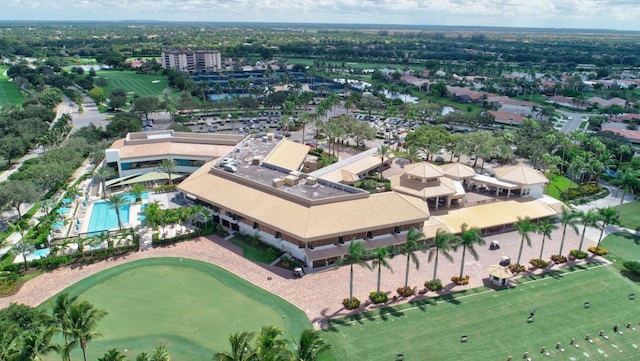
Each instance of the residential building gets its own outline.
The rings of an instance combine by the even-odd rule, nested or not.
[[[182,49],[180,50],[168,50],[162,52],[162,59],[161,63],[163,68],[178,70],[191,73],[197,73],[215,71],[222,69],[221,55],[219,51],[213,50],[198,50]]]

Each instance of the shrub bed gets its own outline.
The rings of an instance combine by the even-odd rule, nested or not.
[[[549,262],[542,259],[531,259],[529,262],[533,267],[538,268],[543,268],[547,267]]]
[[[636,276],[640,276],[640,262],[636,261],[626,261],[623,263],[623,267],[629,272]]]
[[[509,264],[508,269],[514,274],[520,273],[525,271],[526,269],[524,265],[516,264]]]
[[[451,277],[451,281],[455,283],[457,285],[468,285],[470,280],[470,276],[466,275],[465,276],[461,278],[458,276],[453,276]]]
[[[608,250],[602,247],[590,246],[588,249],[588,251],[595,255],[600,256],[606,255],[608,254]]]
[[[428,290],[433,291],[438,291],[442,289],[443,288],[442,283],[440,279],[435,279],[437,280],[430,280],[425,282],[424,285]]]
[[[371,292],[369,296],[369,300],[374,303],[377,304],[386,302],[388,299],[388,297],[386,293],[381,291],[379,292],[374,292],[376,291],[372,292]]]
[[[353,297],[351,301],[347,298],[343,299],[342,304],[346,309],[351,310],[357,309],[359,308],[361,303],[360,302],[356,297]]]
[[[567,262],[567,258],[566,256],[554,254],[555,255],[551,255],[551,259],[554,263],[559,264],[565,263]]]
[[[409,297],[414,295],[415,293],[414,289],[409,286],[405,287],[403,286],[397,288],[397,292],[400,297]]]
[[[587,257],[588,256],[587,252],[582,251],[578,250],[571,250],[570,253],[570,255],[577,259],[583,259]]]

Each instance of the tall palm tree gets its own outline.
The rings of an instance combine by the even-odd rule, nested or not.
[[[31,243],[24,239],[22,239],[13,246],[14,250],[22,255],[23,257],[24,264],[25,270],[28,270],[28,264],[27,255],[34,251],[35,251],[35,246]]]
[[[598,218],[599,223],[600,221],[600,233],[597,245],[597,248],[600,248],[600,244],[602,239],[604,230],[605,230],[606,226],[617,223],[618,216],[616,210],[612,208],[597,208]]]
[[[0,323],[0,360],[13,360],[17,358],[21,349],[20,340],[20,331],[18,325],[14,323],[2,322],[4,323]]]
[[[408,232],[406,238],[406,243],[402,247],[402,253],[406,255],[406,265],[405,278],[404,289],[406,290],[408,287],[409,273],[410,263],[414,263],[416,270],[419,270],[420,266],[420,261],[416,253],[418,251],[425,251],[424,244],[419,242],[422,239],[426,236],[421,232],[415,228],[411,228]]]
[[[122,230],[123,226],[122,224],[120,212],[121,208],[129,203],[129,199],[122,194],[113,194],[107,198],[106,203],[110,209],[114,209],[118,222],[119,229]]]
[[[250,343],[255,333],[243,332],[241,333],[237,333],[230,335],[229,340],[231,347],[231,352],[217,352],[214,356],[214,361],[251,361],[255,360],[256,354]]]
[[[622,189],[622,193],[620,201],[617,212],[617,216],[619,217],[621,212],[625,197],[627,193],[632,191],[632,189],[640,184],[640,170],[635,170],[630,167],[619,173],[614,183]]]
[[[287,361],[291,359],[291,353],[287,348],[287,340],[282,338],[283,334],[279,328],[272,326],[263,326],[259,335],[256,341],[256,346],[255,348],[257,361]]]
[[[301,334],[296,349],[295,361],[317,361],[321,353],[327,350],[331,347],[320,335],[318,331],[310,329],[306,329]]]
[[[563,229],[561,242],[560,246],[559,255],[562,256],[566,232],[568,226],[575,231],[576,235],[578,235],[579,231],[577,226],[579,215],[577,212],[570,209],[564,206],[560,215],[560,220]]]
[[[520,217],[518,217],[518,221],[514,224],[514,227],[521,236],[521,240],[520,245],[519,252],[516,264],[520,265],[521,258],[525,240],[527,241],[527,245],[531,248],[531,240],[528,234],[536,230],[536,224],[532,223],[530,218],[528,216],[523,219]]]
[[[381,162],[380,169],[380,178],[384,177],[383,176],[382,174],[384,165],[385,158],[387,158],[391,153],[391,149],[388,145],[382,144],[377,149],[376,155],[380,158]]]
[[[168,174],[169,181],[169,185],[173,185],[172,176],[177,165],[176,161],[172,159],[164,159],[161,163],[159,167],[160,170]]]
[[[463,278],[464,263],[467,250],[469,251],[476,261],[478,258],[478,254],[474,247],[477,245],[484,245],[485,241],[480,235],[480,230],[476,228],[468,228],[468,224],[464,223],[461,226],[461,233],[456,237],[455,242],[455,249],[462,246],[463,250],[459,278]]]
[[[585,213],[581,211],[578,211],[579,223],[583,225],[580,242],[579,244],[578,251],[582,251],[583,242],[585,237],[587,227],[589,226],[593,227],[597,225],[598,219],[598,214],[596,210],[590,209]]]
[[[95,170],[94,177],[98,180],[99,180],[101,184],[102,198],[104,199],[106,196],[106,180],[113,176],[114,174],[110,167],[102,166]]]
[[[453,262],[453,258],[449,251],[453,249],[454,236],[451,234],[441,230],[442,229],[438,229],[435,236],[433,240],[433,246],[429,249],[428,258],[429,263],[434,259],[434,266],[433,277],[432,281],[436,281],[437,277],[437,272],[439,257],[441,253],[445,258],[451,262]]]
[[[390,255],[388,248],[384,247],[377,247],[372,253],[373,258],[372,267],[377,267],[377,283],[376,294],[380,294],[381,280],[381,271],[383,267],[389,270],[393,273],[393,269],[387,261],[389,259]]]
[[[65,348],[69,350],[79,346],[82,351],[84,361],[87,361],[86,351],[88,342],[101,335],[96,329],[98,322],[108,314],[105,310],[98,310],[90,303],[86,301],[81,302],[72,304],[69,310],[69,321],[67,333],[70,341],[69,344],[65,345]]]
[[[346,255],[335,263],[335,267],[338,267],[344,264],[349,264],[350,268],[349,293],[349,302],[353,302],[353,276],[354,272],[353,265],[356,264],[366,268],[372,270],[371,266],[364,260],[368,255],[368,253],[364,247],[364,243],[353,240],[349,243],[349,247]]]
[[[551,223],[548,219],[544,219],[539,223],[538,227],[537,232],[543,236],[542,239],[540,252],[539,259],[542,259],[545,242],[546,238],[547,238],[551,239],[553,230],[557,229],[558,228],[555,224]]]
[[[69,344],[69,314],[71,305],[77,301],[77,296],[70,297],[67,293],[61,293],[55,300],[52,306],[52,311],[53,321],[58,330],[61,332],[64,338],[65,345]],[[67,353],[62,352],[62,357],[63,361],[69,359],[68,351]]]

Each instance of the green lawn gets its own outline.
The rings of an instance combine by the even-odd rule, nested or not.
[[[126,349],[131,360],[140,352],[153,350],[159,343],[167,346],[174,360],[183,361],[211,360],[215,351],[229,350],[228,338],[231,333],[242,331],[258,332],[263,325],[277,326],[285,331],[287,338],[297,338],[303,329],[312,327],[304,313],[282,299],[259,288],[218,267],[199,261],[175,258],[154,258],[129,263],[101,272],[77,283],[66,290],[70,295],[79,295],[79,299],[91,302],[99,309],[105,309],[110,313],[98,324],[103,336],[91,341],[88,347],[89,359],[94,360],[111,348]],[[82,359],[81,354],[77,351],[71,358],[75,360]],[[47,360],[58,360],[60,356],[50,355]]]
[[[544,359],[557,360],[630,360],[640,358],[640,331],[627,330],[624,326],[629,321],[638,329],[640,300],[629,300],[628,293],[640,294],[640,286],[621,276],[613,266],[600,266],[569,273],[559,273],[507,289],[463,296],[452,296],[436,301],[432,300],[410,309],[397,310],[387,309],[374,316],[364,317],[356,321],[345,319],[334,321],[333,327],[322,335],[333,345],[333,360],[394,360],[396,354],[403,353],[406,360],[506,360],[509,355],[515,360],[522,359],[523,352],[528,352],[533,359],[540,359],[540,349],[544,346],[551,356]],[[619,323],[624,335],[613,335],[612,326]],[[536,308],[534,323],[527,323],[531,308]],[[593,345],[584,340],[586,334],[592,334],[594,341]],[[601,329],[611,338],[607,340],[597,336]],[[555,343],[560,341],[565,353],[555,350]],[[568,345],[571,338],[575,338],[579,348]],[[462,335],[468,335],[468,343],[459,342]],[[584,308],[584,301],[590,301],[591,308]]]
[[[620,224],[626,228],[632,229],[634,230],[640,227],[640,202],[630,202],[632,203],[623,204],[620,216]]]
[[[625,260],[635,260],[640,261],[640,236],[623,233],[615,233],[605,237],[601,242],[601,246],[608,250],[612,255],[609,257],[612,261],[621,262]]]
[[[239,247],[242,248],[243,253],[242,256],[247,259],[254,262],[266,264],[270,264],[273,260],[267,253],[267,247],[262,244],[258,244],[258,246],[253,246],[249,244],[250,240],[242,235],[237,235],[229,239],[229,243],[230,242]],[[276,251],[275,255],[281,253]]]
[[[134,94],[138,96],[160,96],[165,88],[166,89],[168,85],[168,81],[166,77],[161,75],[146,75],[138,74],[132,71],[104,70],[96,71],[96,76],[105,78],[107,81],[107,85],[104,89],[107,96],[108,96],[114,88],[121,88],[128,92],[129,97],[128,98],[130,102],[133,98]]]
[[[553,174],[551,177],[551,181],[547,187],[547,194],[552,197],[556,199],[561,200],[561,195],[565,190],[571,186],[578,186],[568,178],[561,175]]]
[[[14,83],[10,82],[8,77],[4,73],[9,67],[4,65],[0,65],[0,106],[7,103],[11,104],[20,105],[23,103],[24,99],[20,93],[18,87]]]

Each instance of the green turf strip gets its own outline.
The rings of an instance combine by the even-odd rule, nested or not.
[[[391,310],[356,321],[342,320],[322,335],[334,346],[332,360],[394,360],[397,353],[403,353],[406,360],[506,360],[509,355],[515,360],[522,358],[524,352],[528,352],[533,359],[568,360],[625,360],[640,359],[640,332],[625,329],[626,322],[631,322],[635,328],[640,328],[640,299],[629,300],[629,293],[640,294],[639,286],[624,278],[612,266],[599,266],[530,281],[507,290],[486,292],[460,297],[453,297],[411,309]],[[612,329],[615,323],[620,323],[623,335],[614,335]],[[531,308],[536,308],[534,322],[527,323]],[[599,329],[604,329],[610,340],[598,337]],[[580,348],[569,346],[570,338],[575,338]],[[565,352],[555,350],[555,342],[561,342]],[[583,339],[590,333],[594,339],[593,345]],[[542,346],[550,353],[549,357],[540,355]],[[469,342],[460,342],[461,335],[467,335]],[[584,301],[590,301],[590,308],[584,308]]]
[[[163,344],[168,347],[174,361],[211,360],[214,352],[229,349],[228,337],[232,333],[244,331],[258,332],[263,325],[272,325],[284,329],[287,338],[297,338],[302,330],[312,327],[304,313],[282,299],[259,288],[216,266],[198,261],[175,258],[152,258],[128,263],[96,274],[68,288],[65,292],[93,303],[97,309],[106,309],[109,313],[98,325],[103,336],[91,341],[88,348],[89,358],[94,360],[110,349],[127,350],[126,354],[132,359],[140,352],[153,350],[156,345]],[[71,359],[81,359],[81,354],[77,351]],[[50,355],[46,360],[57,360],[60,356]]]

